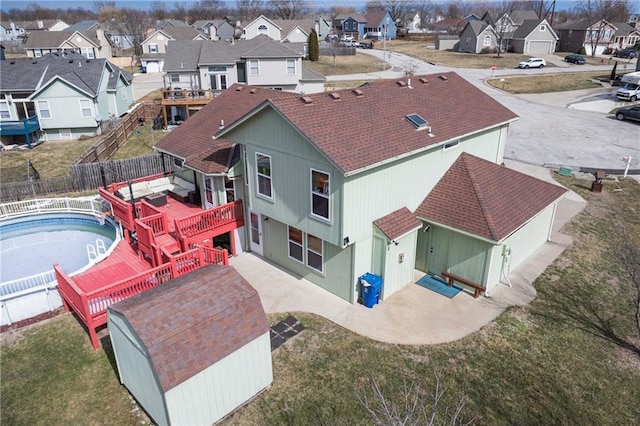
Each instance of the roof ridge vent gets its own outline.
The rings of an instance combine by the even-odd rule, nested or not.
[[[307,96],[304,96],[300,98],[305,105],[309,105],[313,103],[313,99],[311,97]]]
[[[335,92],[330,92],[329,95],[330,98],[334,100],[340,100],[341,98],[340,94],[339,94]]]
[[[358,89],[354,89],[353,91],[352,89],[352,93],[356,95],[357,97],[361,97],[364,96],[364,92],[362,90]]]
[[[408,85],[403,81],[397,81],[396,84],[400,87],[405,87]]]
[[[448,81],[448,77],[444,75],[441,75],[439,76],[440,80],[444,81]]]
[[[422,77],[418,80],[423,84],[427,84],[430,82],[424,77]]]
[[[249,93],[252,94],[254,94],[258,91],[254,88],[252,89],[251,89]]]

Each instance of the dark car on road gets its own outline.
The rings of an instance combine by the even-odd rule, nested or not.
[[[640,121],[640,104],[635,106],[618,108],[616,112],[616,118],[621,121],[626,119]]]
[[[616,50],[613,54],[614,57],[625,58],[634,58],[637,56],[637,52],[633,49],[627,49],[629,48],[625,49]]]
[[[565,56],[564,60],[567,62],[581,65],[586,63],[586,60],[581,55],[575,54],[571,54],[566,56]]]

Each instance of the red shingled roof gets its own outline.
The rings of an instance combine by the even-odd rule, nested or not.
[[[228,151],[233,143],[223,140],[213,140],[212,136],[220,132],[221,121],[227,127],[270,97],[295,97],[295,94],[286,92],[275,92],[271,90],[252,87],[235,83],[206,105],[198,112],[158,142],[155,147],[161,151],[186,159],[186,164],[195,168],[205,167],[202,171],[206,173],[219,173],[226,172],[231,164],[221,164],[224,154],[214,154],[217,150]],[[213,162],[203,164],[213,158]],[[231,159],[232,155],[226,158]]]
[[[382,80],[369,83],[359,88],[361,96],[350,90],[339,91],[339,100],[326,93],[308,94],[303,97],[273,99],[269,102],[278,110],[322,152],[329,158],[346,174],[475,132],[501,125],[518,118],[515,114],[454,72],[411,77],[411,87],[396,80]],[[419,130],[406,119],[407,114],[419,114],[431,125],[432,138],[425,129]]]
[[[200,372],[267,332],[269,327],[258,293],[232,266],[211,265],[190,273],[113,305],[108,308],[122,315],[132,327],[149,355],[163,390],[167,391]]]
[[[422,222],[412,213],[405,207],[404,207],[374,221],[374,223],[385,235],[390,240],[394,240],[422,226]]]
[[[568,191],[564,188],[495,164],[466,153],[462,153],[416,210],[415,215],[425,220],[462,230],[495,241],[500,241],[511,234]]]

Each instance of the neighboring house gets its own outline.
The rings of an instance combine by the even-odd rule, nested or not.
[[[458,51],[459,47],[460,37],[456,35],[440,34],[436,35],[435,50],[451,50]]]
[[[282,40],[282,36],[281,34],[282,28],[272,20],[262,15],[261,15],[244,26],[241,38],[248,40],[252,39],[260,35],[265,35],[276,41]]]
[[[323,15],[319,15],[317,19],[316,18],[318,36],[320,40],[324,40],[327,35],[332,33],[332,21],[330,17]]]
[[[414,10],[407,13],[403,26],[403,29],[408,33],[418,33],[422,32],[421,24],[422,20],[420,12]]]
[[[182,160],[201,185],[206,177],[221,179],[228,170],[234,171],[234,199],[242,199],[246,210],[244,250],[248,250],[354,304],[358,298],[358,278],[369,271],[383,278],[382,300],[414,280],[415,270],[437,274],[451,272],[485,287],[489,292],[549,238],[556,204],[567,190],[501,166],[509,125],[518,117],[454,72],[396,80],[377,80],[356,89],[300,96],[285,94],[269,96],[267,91],[238,85],[230,88],[200,111],[197,120],[187,121],[155,145],[158,150]],[[219,180],[210,183],[214,195],[223,194],[223,183]],[[342,130],[340,139],[327,129],[327,124]],[[455,119],[470,109],[475,112],[465,120]],[[389,108],[379,108],[381,98]]]
[[[458,52],[475,53],[482,53],[495,51],[497,48],[497,35],[493,27],[484,21],[477,21],[473,20],[468,22],[459,36]]]
[[[556,51],[556,45],[559,38],[545,19],[541,20],[525,20],[512,34],[510,42],[510,50],[516,53],[522,53],[531,55],[552,54]]]
[[[79,31],[86,31],[95,30],[101,27],[99,21],[95,20],[83,20],[68,27],[63,30],[72,32]]]
[[[281,28],[280,33],[281,41],[293,43],[308,43],[309,36],[311,33],[312,29],[316,29],[316,33],[319,33],[319,26],[317,21],[313,19],[305,19],[283,20],[280,19],[272,21],[275,23]]]
[[[388,11],[384,10],[371,11],[365,15],[366,23],[364,30],[364,38],[381,40],[384,39],[395,39],[397,35],[397,26]]]
[[[460,34],[465,27],[466,23],[472,21],[458,18],[446,18],[429,24],[428,29],[429,31],[438,33],[456,35]],[[480,19],[472,19],[477,21]]]
[[[219,40],[230,41],[236,37],[236,26],[235,22],[228,19],[222,19],[217,21],[216,22],[216,33]]]
[[[595,54],[601,54],[607,47],[618,48],[632,47],[634,43],[630,43],[634,40],[637,41],[640,37],[640,33],[628,24],[623,23],[613,24],[603,20],[597,22],[591,25],[585,20],[580,20],[566,23],[558,27],[559,41],[559,45],[558,50],[566,52],[578,52],[584,46],[587,55],[591,55],[595,50]]]
[[[70,26],[67,23],[61,20],[57,19],[43,19],[45,20],[23,21],[15,21],[16,28],[23,28],[26,33],[36,32],[41,31],[62,31]]]
[[[35,123],[42,139],[51,140],[76,139],[83,135],[93,136],[100,133],[100,126],[102,122],[126,113],[133,101],[132,75],[110,63],[105,59],[87,59],[76,53],[50,53],[36,59],[15,59],[0,61],[0,92],[2,96],[0,103],[0,118],[4,122],[32,119]],[[4,143],[5,137],[11,144],[21,141],[33,132],[7,133],[4,123],[1,132]]]
[[[269,325],[258,292],[231,266],[210,265],[110,306],[107,313],[109,334],[120,380],[155,423],[161,425],[212,425],[249,401],[271,384],[273,379]]]
[[[366,37],[366,32],[365,28],[367,23],[365,16],[354,14],[338,14],[333,20],[333,25],[335,33],[342,36],[351,36],[357,39],[362,39]],[[370,37],[374,39],[378,37]]]
[[[14,41],[20,39],[27,33],[23,27],[16,26],[15,22],[8,22],[2,21],[4,22],[0,22],[0,41]]]
[[[210,38],[205,34],[188,25],[184,26],[179,25],[175,26],[172,24],[165,24],[165,29],[159,29],[151,33],[141,44],[143,53],[140,59],[142,67],[146,67],[146,73],[154,73],[163,72],[164,68],[165,56],[167,44],[171,40],[207,40]]]
[[[165,29],[169,30],[172,28],[185,27],[189,27],[191,26],[187,23],[176,19],[165,19],[167,20],[162,20],[158,21],[156,25],[156,29]]]
[[[103,30],[98,28],[93,30],[68,32],[69,31],[49,31],[31,32],[27,36],[23,46],[26,51],[28,57],[38,58],[48,53],[55,52],[76,52],[89,59],[101,58],[112,59],[112,52],[111,45]]]
[[[191,24],[191,26],[205,34],[208,35],[211,40],[217,40],[218,38],[216,21],[212,20],[197,20]]]

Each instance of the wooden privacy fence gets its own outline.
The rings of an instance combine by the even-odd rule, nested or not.
[[[63,194],[77,191],[75,190],[72,176],[65,176],[39,180],[34,180],[22,182],[3,183],[0,187],[0,201],[5,202],[19,201],[25,199],[51,195],[52,194]]]
[[[81,163],[91,163],[109,160],[140,125],[142,122],[151,121],[161,112],[161,105],[153,103],[140,103],[135,106],[130,113],[120,118],[114,129],[105,134],[102,138],[86,151],[76,160],[76,164]]]

